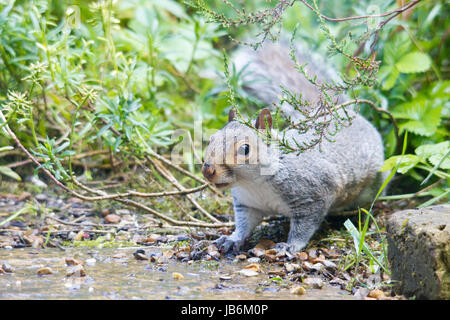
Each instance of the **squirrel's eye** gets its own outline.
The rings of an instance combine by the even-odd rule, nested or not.
[[[238,154],[247,156],[248,155],[250,150],[250,146],[247,144],[245,144],[241,146],[238,151]]]

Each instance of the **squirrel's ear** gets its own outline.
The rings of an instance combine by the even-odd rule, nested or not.
[[[256,121],[255,125],[256,129],[260,129],[265,130],[266,128],[266,120],[270,130],[271,128],[272,130],[272,117],[269,109],[267,108],[265,108],[261,110],[256,120]]]
[[[236,115],[235,116],[235,112],[233,108],[231,108],[229,112],[228,118],[228,122],[230,122],[234,120]]]

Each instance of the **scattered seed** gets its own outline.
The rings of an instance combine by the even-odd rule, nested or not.
[[[184,277],[181,273],[173,272],[172,275],[173,279],[178,280],[183,280],[184,278]]]

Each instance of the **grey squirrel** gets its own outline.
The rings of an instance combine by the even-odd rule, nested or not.
[[[204,177],[219,188],[231,188],[235,217],[235,231],[229,236],[223,236],[215,241],[223,253],[231,250],[238,251],[264,217],[272,215],[283,215],[290,218],[290,228],[287,244],[282,243],[277,246],[294,253],[304,248],[329,212],[361,206],[372,201],[384,180],[385,174],[378,172],[384,161],[384,151],[381,137],[377,130],[364,118],[356,113],[351,125],[339,131],[332,142],[324,140],[319,148],[310,149],[300,154],[282,152],[272,145],[267,143],[251,128],[235,120],[234,111],[230,110],[228,123],[220,130],[211,136],[206,150],[202,171]],[[300,93],[310,101],[320,103],[319,91],[301,74],[297,71],[289,57],[289,48],[279,43],[266,43],[256,51],[249,48],[238,50],[234,60],[238,70],[246,67],[251,80],[265,79],[265,81],[246,81],[249,85],[246,89],[269,106],[278,101],[281,92],[280,83],[293,92]],[[336,79],[335,73],[318,59],[309,54],[303,47],[297,46],[297,58],[299,63],[308,62],[309,71],[316,75],[318,80]],[[266,131],[268,126],[272,130],[272,119],[269,108],[261,110],[254,124],[256,129]],[[294,128],[285,132],[285,137],[291,141],[295,138],[299,142],[312,138],[310,134],[299,134]],[[283,104],[282,110],[293,117],[300,117],[290,105]],[[342,102],[346,97],[340,97]]]

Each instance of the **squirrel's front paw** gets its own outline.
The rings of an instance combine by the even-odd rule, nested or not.
[[[302,243],[291,243],[279,242],[281,243],[277,243],[274,248],[277,250],[277,253],[290,252],[288,253],[294,254],[297,252],[301,251],[306,245]]]
[[[235,239],[231,236],[223,235],[218,239],[214,241],[214,242],[219,249],[222,254],[226,253],[231,250],[232,248],[233,252],[238,252],[243,244],[245,240],[237,240]]]

